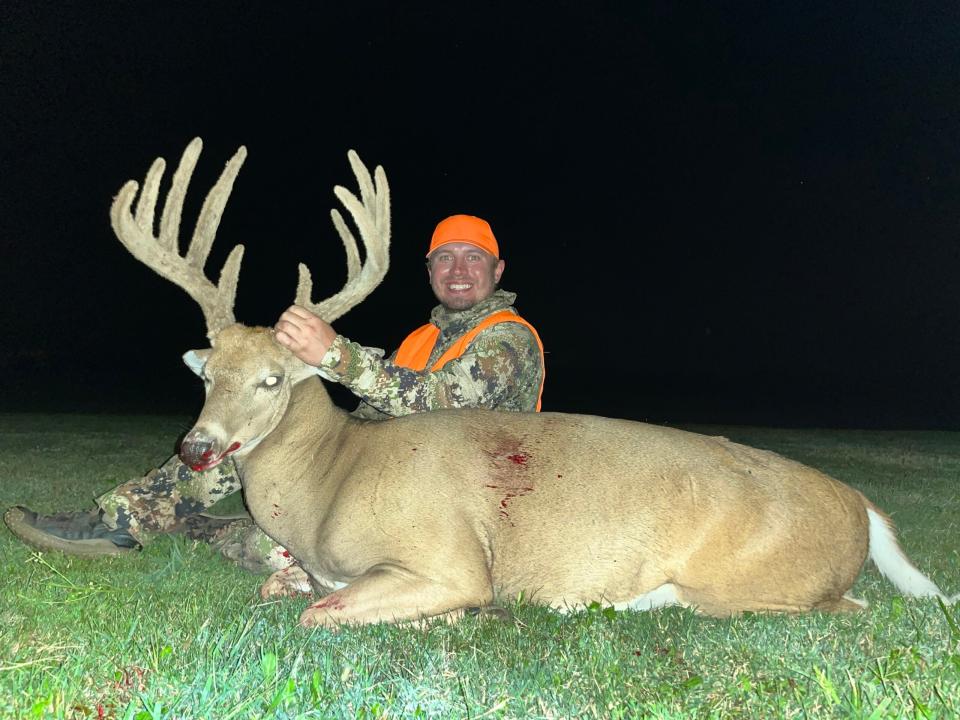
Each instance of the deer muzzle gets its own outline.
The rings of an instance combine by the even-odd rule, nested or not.
[[[181,461],[195,471],[201,472],[213,468],[241,447],[241,443],[237,442],[232,443],[226,450],[221,450],[220,445],[216,440],[195,429],[186,436],[181,444],[179,454]]]

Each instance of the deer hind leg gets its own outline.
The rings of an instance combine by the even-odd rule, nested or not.
[[[748,611],[797,612],[807,609],[799,605],[781,602],[760,601],[735,597],[702,588],[695,589],[668,582],[631,599],[613,604],[614,609],[619,610],[648,611],[671,606],[691,607],[698,613],[712,616],[725,617]]]
[[[846,594],[837,599],[825,600],[820,602],[815,605],[816,610],[835,613],[858,612],[862,611],[868,607],[868,603],[862,599],[855,598],[848,594]]]
[[[485,587],[475,587],[472,592],[457,588],[395,568],[377,568],[358,578],[345,587],[335,591],[309,606],[301,615],[300,624],[305,627],[320,626],[334,628],[342,624],[396,623],[441,617],[448,622],[455,622],[465,615],[464,608],[487,605],[492,599],[492,587],[488,581]]]
[[[818,599],[802,598],[791,598],[786,596],[770,597],[753,597],[701,588],[692,589],[680,587],[678,591],[682,599],[682,604],[689,605],[698,613],[716,617],[729,617],[746,612],[794,614],[813,611],[836,612],[847,612],[862,611],[867,604],[847,594],[836,597]]]

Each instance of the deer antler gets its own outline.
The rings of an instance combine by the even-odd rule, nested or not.
[[[179,254],[179,228],[185,195],[202,147],[202,141],[198,136],[186,147],[171,183],[160,221],[159,236],[153,235],[154,216],[160,183],[165,167],[164,158],[156,158],[146,175],[135,213],[131,213],[131,206],[138,191],[138,183],[130,179],[120,190],[113,202],[110,213],[112,226],[117,237],[135,258],[160,275],[186,291],[202,308],[210,340],[220,330],[235,322],[233,311],[239,271],[244,249],[242,245],[235,246],[224,263],[218,284],[214,285],[205,275],[203,270],[234,182],[246,156],[246,148],[241,146],[230,160],[204,202],[185,256]]]
[[[389,187],[383,167],[377,166],[372,180],[369,172],[353,150],[348,153],[348,158],[360,188],[360,200],[348,190],[340,186],[334,187],[334,193],[354,219],[365,248],[365,262],[361,265],[356,240],[337,209],[331,209],[331,217],[343,243],[347,257],[347,281],[338,293],[318,303],[312,302],[312,277],[305,263],[299,263],[299,278],[295,303],[308,309],[328,322],[332,322],[357,305],[381,283],[389,267],[390,207]]]

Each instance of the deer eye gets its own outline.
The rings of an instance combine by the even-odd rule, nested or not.
[[[279,384],[281,379],[280,376],[274,375],[267,376],[262,382],[261,386],[269,388],[275,387]]]

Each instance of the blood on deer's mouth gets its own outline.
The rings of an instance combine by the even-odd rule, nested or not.
[[[201,472],[212,468],[221,463],[224,459],[238,450],[241,446],[241,442],[234,442],[223,452],[215,456],[212,449],[206,451],[200,456],[201,462],[190,465],[191,469],[196,472]]]

